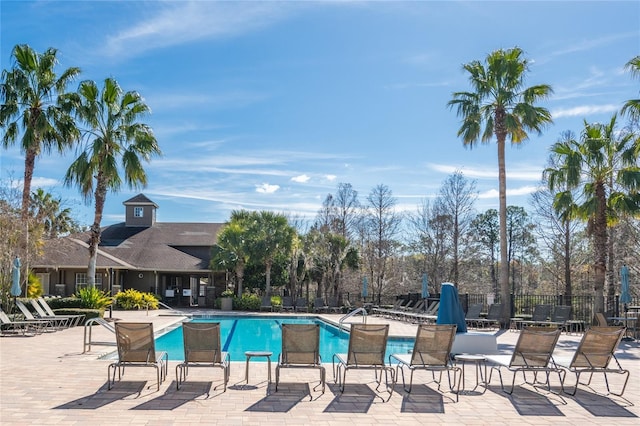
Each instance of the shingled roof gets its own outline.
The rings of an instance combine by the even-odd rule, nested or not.
[[[143,270],[184,271],[200,271],[208,269],[211,247],[215,244],[217,235],[223,224],[217,223],[157,223],[151,227],[127,227],[124,222],[102,228],[97,266]],[[89,233],[85,232],[68,237],[46,241],[42,256],[34,261],[33,267],[85,267],[88,261],[88,251]]]

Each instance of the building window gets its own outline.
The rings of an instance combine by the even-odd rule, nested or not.
[[[83,288],[87,287],[88,279],[87,274],[85,273],[76,273],[75,275],[75,279],[76,289]],[[95,278],[95,282],[96,288],[102,289],[102,274],[96,274]]]
[[[138,218],[142,218],[143,217],[143,213],[144,211],[143,207],[134,207],[134,217]]]

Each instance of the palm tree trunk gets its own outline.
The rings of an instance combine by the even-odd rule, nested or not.
[[[31,148],[27,150],[25,156],[25,160],[22,199],[21,218],[24,223],[27,220],[29,211],[31,196],[31,187],[33,175],[35,164],[35,160],[37,153],[35,149]]]
[[[103,211],[106,198],[106,184],[101,177],[99,172],[97,179],[96,191],[94,196],[95,200],[94,221],[90,229],[89,254],[89,261],[87,275],[87,283],[89,287],[95,287],[95,279],[97,264],[97,255],[101,234],[101,220],[103,215]]]
[[[594,256],[595,260],[594,265],[594,283],[595,299],[594,308],[596,313],[600,313],[604,312],[604,292],[606,269],[607,239],[606,195],[604,185],[600,182],[596,182],[595,195],[597,201],[596,212],[594,222]]]
[[[572,291],[571,268],[571,250],[570,227],[570,222],[565,219],[564,224],[565,239],[564,244],[564,264],[565,286],[564,295],[565,293],[565,304],[570,304],[572,299]]]
[[[509,324],[511,313],[511,301],[509,283],[509,278],[507,236],[507,213],[506,190],[505,146],[506,135],[498,135],[498,152],[499,174],[499,222],[500,244],[500,255],[499,276],[501,300],[500,300],[503,305],[502,316],[502,326],[506,328]]]
[[[237,295],[238,297],[242,297],[243,287],[244,265],[243,263],[238,263],[236,266],[237,288]]]
[[[265,290],[266,294],[270,296],[271,294],[270,275],[271,277],[271,267],[272,265],[270,261],[266,261],[266,283]]]

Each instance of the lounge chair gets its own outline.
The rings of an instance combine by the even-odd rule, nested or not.
[[[531,320],[519,320],[519,328],[526,326],[537,326],[544,325],[544,323],[548,322],[553,306],[545,304],[535,305]]]
[[[329,297],[328,304],[330,314],[331,313],[341,313],[343,308],[339,305],[338,300],[336,297]]]
[[[413,300],[409,299],[405,304],[399,306],[399,310],[402,311],[408,311],[412,309],[413,307],[417,302],[417,300]]]
[[[322,363],[319,351],[319,344],[320,328],[318,324],[282,324],[282,348],[275,371],[276,376],[275,389],[277,393],[279,382],[281,368],[293,368],[320,369],[320,383],[314,389],[321,385],[323,394],[325,391],[326,371]]]
[[[358,309],[358,307],[352,304],[351,303],[348,299],[344,299],[343,304],[343,310],[346,310],[346,312],[351,312],[354,310]]]
[[[403,319],[406,313],[412,311],[412,306],[414,305],[414,301],[410,299],[405,301],[404,299],[400,299],[400,303],[393,306],[398,306],[395,308],[389,309],[385,311],[385,317],[391,318],[399,320]]]
[[[153,328],[153,323],[140,323],[115,321],[116,340],[118,355],[118,360],[108,366],[108,389],[111,389],[115,381],[115,375],[117,370],[119,379],[121,378],[125,367],[152,367],[156,369],[157,377],[157,389],[159,390],[161,382],[166,378],[168,366],[168,355],[165,351],[156,352]],[[111,376],[111,370],[113,370],[113,376]]]
[[[468,327],[478,328],[478,322],[481,318],[481,314],[483,306],[482,302],[477,304],[470,305],[465,316],[465,320]]]
[[[76,317],[74,315],[73,317],[65,315],[50,315],[46,312],[44,310],[40,303],[35,299],[30,299],[30,304],[34,309],[39,318],[50,319],[57,322],[57,325],[61,328],[67,328],[71,326],[76,321]]]
[[[308,312],[308,303],[306,298],[302,297],[298,297],[296,300],[295,305],[295,312],[299,312],[303,311],[304,312]]]
[[[454,378],[453,383],[456,384],[456,375],[461,372],[460,368],[452,364],[450,354],[456,331],[457,325],[429,325],[423,324],[418,326],[413,351],[409,354],[391,354],[389,358],[390,365],[393,360],[397,361],[396,378],[399,371],[402,375],[403,387],[406,392],[410,393],[412,388],[413,375],[416,370],[420,370],[431,371],[434,380],[438,385],[439,390],[442,376],[442,372],[446,371],[449,383],[449,390],[456,393],[456,402],[458,399],[458,391],[460,378],[458,375],[458,382],[455,392],[451,379],[450,372],[454,371]],[[405,383],[404,368],[411,370],[408,389]],[[435,372],[439,372],[439,379],[435,381]]]
[[[476,320],[476,322],[479,328],[500,328],[500,323],[502,311],[502,303],[493,303],[489,308],[486,318],[480,318]]]
[[[273,307],[270,296],[263,296],[261,299],[261,304],[260,311],[267,310],[272,312],[273,311]]]
[[[561,330],[547,327],[525,327],[520,334],[512,355],[485,355],[488,361],[493,364],[488,382],[490,382],[494,370],[498,372],[502,390],[509,394],[513,392],[515,385],[515,380],[518,373],[523,372],[524,383],[535,386],[539,384],[546,384],[549,391],[552,392],[549,377],[551,373],[557,373],[561,384],[564,379],[564,370],[556,365],[552,355],[559,337]],[[502,369],[507,369],[513,373],[513,377],[510,390],[505,389],[502,377]],[[533,372],[534,378],[533,382],[527,381],[526,372]],[[539,382],[537,376],[543,372],[547,379],[543,382]]]
[[[570,319],[571,315],[571,306],[565,305],[558,305],[554,306],[549,320],[540,322],[539,325],[545,325],[559,328],[563,331],[568,331],[568,323]]]
[[[600,312],[596,313],[595,312],[594,320],[594,324],[600,327],[607,327],[608,323],[606,318],[604,314]]]
[[[388,401],[392,394],[395,383],[393,367],[385,363],[385,354],[389,328],[389,324],[351,324],[351,329],[347,354],[334,354],[332,362],[333,369],[334,381],[339,384],[340,391],[344,392],[345,383],[347,370],[354,369],[374,369],[377,383],[376,391],[381,383],[383,370],[385,373],[385,379],[389,396]],[[391,386],[389,386],[388,374],[391,374]],[[381,373],[378,379],[378,371]]]
[[[228,353],[222,351],[220,332],[220,323],[200,322],[186,322],[182,324],[184,348],[184,361],[176,366],[176,386],[179,391],[180,385],[185,381],[190,368],[195,367],[210,367],[221,368],[223,371],[224,392],[226,390],[230,372],[230,357]]]
[[[41,326],[41,330],[48,331],[54,331],[60,328],[61,321],[47,318],[36,318],[22,301],[16,299],[16,305],[19,309],[24,317],[24,321],[35,322],[39,322]]]
[[[45,311],[47,317],[61,316],[65,316],[70,318],[70,326],[75,326],[79,325],[84,320],[85,316],[81,314],[75,315],[59,315],[55,313],[48,303],[43,297],[39,297],[37,300]]]
[[[425,310],[424,305],[424,301],[420,300],[415,304],[413,308],[404,312],[398,315],[404,319],[402,320],[416,322],[420,320],[420,319],[424,314]]]
[[[439,301],[433,301],[429,306],[424,309],[424,311],[418,314],[418,320],[425,323],[429,323],[434,324],[437,320],[440,303]]]
[[[287,311],[294,312],[295,308],[293,304],[293,301],[291,296],[284,296],[282,300],[282,309],[283,311]]]
[[[10,331],[15,334],[20,332],[24,335],[31,331],[35,334],[42,332],[42,323],[37,321],[14,321],[9,318],[5,312],[0,309],[0,334],[4,335],[6,331]]]
[[[575,374],[576,380],[576,384],[572,391],[568,391],[563,382],[563,391],[570,395],[575,395],[579,384],[590,386],[593,373],[603,373],[608,394],[622,396],[625,390],[629,377],[629,371],[622,368],[615,354],[625,331],[624,327],[602,327],[596,326],[588,329],[584,334],[572,358],[565,358],[559,357],[555,359],[556,363],[565,368],[569,372]],[[609,373],[621,374],[625,376],[624,383],[620,393],[611,392],[607,375]],[[580,382],[580,376],[584,373],[589,373],[589,380],[585,383]],[[615,364],[614,368],[609,366],[612,360]]]
[[[316,297],[314,300],[313,312],[319,313],[324,312],[328,312],[329,308],[329,306],[325,303],[323,298],[321,297]]]
[[[402,305],[403,301],[403,299],[397,299],[391,307],[384,308],[382,307],[373,307],[372,310],[372,314],[375,315],[389,316],[396,312],[400,310],[400,306]]]

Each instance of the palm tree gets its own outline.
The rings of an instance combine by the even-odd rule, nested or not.
[[[615,130],[617,117],[615,114],[608,124],[590,124],[585,121],[580,141],[573,139],[565,139],[554,144],[551,150],[554,167],[548,168],[544,171],[550,191],[557,191],[554,197],[554,207],[558,213],[569,214],[587,221],[589,225],[588,230],[593,238],[594,260],[594,288],[596,295],[595,312],[604,312],[604,289],[606,273],[608,227],[618,221],[623,215],[638,215],[640,211],[640,167],[638,167],[638,150],[631,133],[619,133]],[[577,195],[571,191],[581,189]]]
[[[621,110],[622,114],[627,114],[632,120],[636,121],[640,120],[640,99],[633,99],[626,102]],[[640,55],[630,60],[624,67],[630,72],[633,77],[640,77]]]
[[[3,70],[0,86],[1,105],[0,110],[0,127],[5,130],[2,140],[3,147],[7,148],[16,143],[21,133],[20,146],[25,155],[21,216],[23,222],[27,220],[31,198],[31,186],[36,160],[43,152],[50,152],[54,149],[62,152],[79,138],[79,132],[73,119],[58,103],[58,99],[65,93],[67,85],[80,73],[80,69],[76,67],[67,68],[60,76],[56,75],[54,68],[58,62],[56,49],[50,48],[43,53],[38,53],[26,44],[14,46],[12,53],[15,64],[11,70]]]
[[[62,234],[64,234],[78,230],[79,226],[71,217],[71,209],[67,208],[61,209],[61,198],[54,198],[52,194],[47,192],[40,188],[32,193],[31,208],[32,216],[38,226],[42,225],[46,238],[55,238]]]
[[[518,47],[506,50],[499,49],[488,55],[484,64],[476,60],[462,66],[469,75],[469,80],[474,92],[455,92],[448,106],[457,109],[457,115],[462,117],[462,123],[457,135],[461,136],[465,146],[473,147],[479,140],[483,143],[488,143],[496,136],[498,151],[499,206],[500,242],[500,269],[499,278],[503,307],[502,318],[503,326],[508,323],[511,311],[511,304],[509,290],[509,275],[507,253],[507,242],[505,144],[507,137],[516,145],[528,139],[528,131],[535,131],[540,134],[544,126],[552,122],[551,115],[547,109],[534,104],[554,92],[549,85],[536,85],[524,88],[524,79],[530,62],[523,57],[523,51]]]
[[[271,295],[271,287],[270,283],[271,271],[274,260],[280,256],[289,256],[292,248],[294,237],[296,233],[295,229],[289,225],[287,219],[284,215],[266,211],[262,211],[253,214],[255,218],[250,227],[250,238],[254,243],[253,247],[254,255],[262,261],[265,266],[266,278],[265,291],[267,295]]]
[[[233,269],[237,280],[237,293],[238,297],[242,297],[243,287],[243,280],[245,268],[250,259],[250,244],[248,240],[247,221],[248,216],[246,211],[233,211],[231,215],[231,219],[218,235],[216,244],[212,250],[212,259],[209,267],[214,270],[225,269]]]
[[[70,166],[65,176],[65,185],[77,185],[85,200],[95,199],[94,220],[90,228],[88,282],[89,287],[95,286],[95,273],[97,254],[101,231],[100,227],[107,191],[117,191],[123,186],[118,164],[120,160],[125,182],[131,188],[145,187],[147,180],[147,176],[141,161],[150,161],[152,156],[162,154],[151,128],[138,120],[143,116],[150,112],[142,97],[135,91],[124,92],[113,78],[107,78],[101,91],[93,81],[82,81],[77,92],[66,97],[65,102],[88,127],[84,132],[88,144],[75,161]]]

